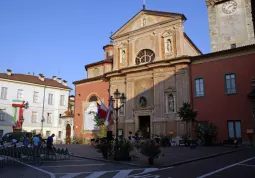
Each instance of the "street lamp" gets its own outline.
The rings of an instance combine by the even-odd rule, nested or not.
[[[126,97],[124,93],[121,94],[117,88],[116,91],[113,93],[114,97],[114,99],[111,95],[110,100],[114,103],[116,103],[116,107],[113,106],[113,108],[116,112],[116,138],[118,141],[118,113],[119,109],[120,109],[125,106],[124,105],[126,102]],[[121,105],[119,107],[118,105],[118,101],[120,100]]]

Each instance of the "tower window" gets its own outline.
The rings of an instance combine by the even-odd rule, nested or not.
[[[231,45],[231,49],[237,48],[236,47],[236,43],[232,44]]]

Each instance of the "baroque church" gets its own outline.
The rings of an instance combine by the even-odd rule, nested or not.
[[[182,14],[148,10],[144,8],[118,30],[110,37],[114,42],[104,47],[105,53],[105,60],[91,64],[85,65],[88,75],[87,79],[74,82],[76,86],[76,91],[77,101],[82,91],[85,96],[82,106],[76,104],[77,111],[84,115],[79,119],[84,121],[77,125],[82,125],[85,127],[77,129],[78,133],[86,127],[86,120],[84,112],[90,106],[95,109],[95,104],[92,104],[89,97],[90,93],[84,93],[84,89],[78,90],[83,85],[93,88],[91,93],[104,100],[104,104],[108,105],[109,94],[103,97],[97,94],[101,90],[109,91],[112,96],[116,88],[127,97],[126,104],[119,110],[119,128],[124,135],[128,135],[129,132],[135,133],[137,130],[141,131],[143,136],[149,137],[155,134],[167,134],[171,130],[177,135],[183,135],[185,132],[185,124],[178,118],[177,113],[178,108],[182,106],[182,102],[190,102],[189,85],[189,66],[190,60],[186,57],[200,55],[201,51],[194,44],[184,31],[184,24],[186,17]],[[92,87],[97,83],[109,83],[104,87]],[[87,120],[87,124],[92,122]],[[94,132],[88,130],[84,132]],[[94,102],[98,101],[95,98]]]

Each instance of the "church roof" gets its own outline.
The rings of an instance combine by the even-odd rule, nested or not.
[[[85,65],[85,67],[86,71],[89,67],[91,67],[101,64],[107,63],[111,63],[114,61],[110,58],[103,60],[92,63]]]
[[[184,14],[178,13],[167,12],[161,11],[149,10],[143,9],[140,11],[135,15],[128,21],[122,26],[114,33],[110,36],[110,39],[114,39],[115,36],[126,26],[133,21],[133,19],[141,14],[141,13],[145,13],[149,15],[165,16],[170,17],[180,17],[182,20],[186,21],[184,20],[188,20],[187,19]]]

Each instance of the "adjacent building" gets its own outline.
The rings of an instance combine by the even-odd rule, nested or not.
[[[244,142],[249,141],[247,134],[250,130],[254,130],[255,109],[254,100],[254,84],[252,85],[252,80],[254,83],[255,74],[255,39],[254,35],[255,9],[255,1],[247,0],[232,0],[228,1],[218,0],[206,0],[208,10],[211,41],[211,53],[195,57],[192,60],[191,74],[192,82],[191,92],[193,97],[193,108],[198,111],[197,120],[203,123],[214,123],[218,128],[218,141],[233,139],[237,139]]]
[[[191,73],[192,79],[193,108],[198,111],[197,120],[203,123],[214,123],[218,128],[218,139],[219,141],[231,139],[237,139],[246,142],[248,142],[247,129],[255,129],[254,121],[255,117],[255,104],[248,96],[252,91],[252,81],[255,77],[255,45],[251,45],[234,49],[217,52],[197,57],[193,59]]]
[[[46,78],[40,73],[38,77],[30,74],[17,74],[8,69],[6,73],[0,73],[0,88],[1,92],[0,99],[0,130],[1,134],[13,131],[12,127],[15,123],[21,116],[19,117],[20,112],[17,112],[17,107],[12,104],[19,102],[29,102],[29,109],[19,108],[18,107],[18,111],[23,110],[23,116],[24,120],[22,129],[29,132],[42,133],[44,137],[48,136],[52,134],[59,135],[58,138],[60,140],[64,139],[63,134],[66,128],[64,125],[60,124],[61,120],[60,116],[64,114],[68,107],[68,102],[69,94],[71,90],[68,86],[66,81],[56,77],[57,76],[53,76],[52,79]]]

